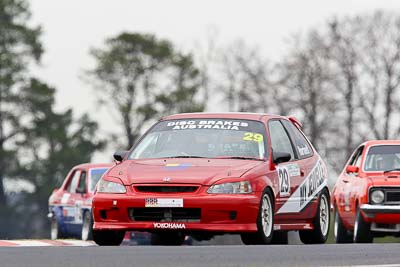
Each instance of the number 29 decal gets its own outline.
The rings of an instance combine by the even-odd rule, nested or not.
[[[243,140],[246,141],[262,142],[263,140],[263,135],[258,133],[247,132],[245,133],[244,134]]]
[[[290,178],[289,173],[286,167],[277,167],[277,170],[279,178],[279,192],[281,197],[284,196],[289,196],[290,194]]]

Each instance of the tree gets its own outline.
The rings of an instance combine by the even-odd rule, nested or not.
[[[18,85],[22,82],[27,72],[27,66],[32,62],[36,62],[39,60],[43,50],[39,41],[40,27],[32,27],[28,26],[30,15],[28,3],[24,0],[0,0],[0,102],[0,205],[6,205],[6,201],[3,182],[4,177],[8,175],[10,171],[10,167],[17,161],[15,144],[21,131],[21,121],[24,116],[16,107],[20,106],[19,89]]]
[[[208,26],[206,30],[206,35],[205,42],[197,42],[194,49],[197,53],[194,53],[195,61],[198,62],[200,74],[202,97],[202,101],[205,109],[207,110],[207,105],[213,105],[210,100],[215,100],[215,95],[216,88],[212,87],[215,86],[216,73],[215,69],[218,64],[217,60],[218,52],[218,39],[219,33],[218,29],[214,26]],[[211,99],[210,96],[212,92],[212,97]]]
[[[157,39],[153,34],[123,33],[107,40],[103,49],[93,49],[91,53],[96,61],[96,67],[88,72],[96,89],[101,103],[117,114],[119,121],[123,128],[126,139],[125,147],[130,148],[141,133],[143,124],[166,113],[172,112],[201,111],[203,105],[197,102],[195,96],[200,85],[198,81],[198,72],[194,66],[191,56],[177,52],[169,41]]]
[[[273,103],[270,97],[273,93],[274,87],[270,80],[271,71],[267,59],[266,61],[257,47],[250,47],[242,40],[237,40],[235,43],[226,49],[221,54],[220,62],[221,62],[220,72],[223,79],[220,86],[222,93],[227,100],[229,111],[236,111],[259,112],[267,112],[273,110]]]
[[[363,89],[360,95],[361,107],[365,114],[365,118],[368,123],[364,130],[364,134],[367,138],[386,139],[396,139],[400,134],[400,124],[398,118],[400,114],[399,96],[400,90],[400,16],[386,12],[378,11],[371,15],[362,16],[353,21],[353,23],[357,22],[364,26],[361,33],[363,42],[359,43],[360,63],[363,72],[359,79]]]
[[[329,43],[327,51],[330,62],[329,67],[332,68],[332,81],[338,94],[338,99],[340,104],[340,110],[343,110],[338,119],[345,122],[342,132],[345,136],[345,142],[342,146],[337,146],[337,155],[339,159],[341,156],[346,159],[350,157],[355,145],[355,141],[360,142],[359,133],[357,129],[358,121],[356,118],[359,108],[359,104],[356,98],[360,93],[359,80],[359,70],[360,55],[357,50],[357,46],[360,40],[360,29],[357,22],[346,18],[341,20],[335,19],[330,23],[327,24],[327,38]],[[344,164],[343,160],[339,160],[340,165]]]
[[[200,86],[201,82],[198,69],[194,65],[192,55],[185,55],[177,54],[171,64],[173,70],[170,78],[170,84],[155,97],[155,104],[161,104],[157,114],[166,115],[175,113],[194,112],[202,111],[204,108],[204,104],[196,100],[196,94]]]
[[[297,36],[298,39],[294,39],[293,46],[289,54],[280,65],[281,79],[281,90],[285,90],[289,93],[287,99],[281,100],[291,102],[291,113],[298,114],[304,122],[304,128],[310,139],[317,148],[327,147],[328,135],[336,132],[332,124],[335,120],[334,113],[337,104],[336,97],[336,90],[329,81],[332,77],[329,68],[327,68],[329,59],[326,56],[326,44],[324,39],[317,31],[311,31],[304,40]]]
[[[96,138],[97,124],[89,119],[86,114],[75,121],[72,110],[61,112],[54,112],[55,101],[54,96],[56,90],[36,79],[31,79],[21,90],[19,97],[23,108],[30,120],[23,127],[23,137],[18,144],[20,148],[17,154],[23,161],[13,174],[15,178],[27,181],[35,187],[33,193],[24,193],[13,208],[19,220],[13,223],[18,231],[14,234],[20,237],[38,237],[49,236],[50,223],[46,216],[48,211],[48,199],[53,189],[60,185],[65,176],[72,167],[81,163],[90,162],[93,152],[103,147],[103,141]]]
[[[400,17],[392,13],[379,11],[374,13],[361,16],[338,18],[331,20],[323,27],[315,28],[308,33],[305,38],[296,40],[295,44],[281,66],[281,85],[284,91],[288,92],[289,100],[293,105],[292,112],[300,111],[301,116],[305,119],[305,129],[312,140],[327,158],[329,163],[338,172],[358,143],[368,139],[396,139],[400,134],[400,124],[397,118],[400,114],[399,96],[400,90]]]

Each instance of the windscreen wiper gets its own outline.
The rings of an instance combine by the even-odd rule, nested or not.
[[[216,157],[219,159],[236,159],[247,160],[251,160],[264,161],[264,159],[262,159],[251,157],[234,156],[225,156],[223,157]]]
[[[383,173],[393,172],[396,171],[400,171],[400,168],[396,168],[392,169],[389,169],[384,171]]]

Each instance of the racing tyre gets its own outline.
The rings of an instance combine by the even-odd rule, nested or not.
[[[258,216],[257,221],[257,233],[245,233],[241,234],[241,238],[242,242],[246,245],[261,245],[270,244],[272,240],[273,236],[274,212],[274,207],[272,199],[272,195],[271,191],[268,187],[263,193],[260,203]]]
[[[371,232],[370,229],[370,223],[365,222],[362,216],[361,212],[359,208],[357,208],[357,210],[354,227],[353,236],[353,242],[356,243],[370,243],[373,241],[373,237]]]
[[[84,214],[83,218],[83,222],[81,234],[81,240],[85,241],[94,239],[93,238],[93,231],[92,233],[93,223],[91,213],[88,211],[87,210]]]
[[[171,246],[179,246],[183,244],[185,240],[185,235],[181,233],[177,232],[166,232],[164,233],[152,233],[151,238],[151,245]]]
[[[325,243],[328,237],[330,220],[329,199],[329,195],[327,190],[323,190],[321,194],[320,194],[317,212],[315,217],[313,221],[314,229],[310,231],[305,230],[299,231],[300,240],[305,244],[320,244]]]
[[[51,219],[51,239],[53,240],[63,238],[63,237],[60,225],[57,219],[56,215],[52,215],[54,216]]]
[[[93,230],[93,239],[96,244],[100,246],[119,246],[122,242],[125,235],[125,231],[118,231],[102,230],[104,231],[98,230]]]
[[[338,243],[352,243],[353,241],[352,236],[349,234],[347,229],[345,228],[341,218],[337,209],[335,209],[334,228],[334,234],[335,242]]]

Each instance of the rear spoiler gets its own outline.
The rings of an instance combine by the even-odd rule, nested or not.
[[[291,117],[287,117],[297,128],[301,129],[303,126],[299,120],[293,116],[289,116]]]

